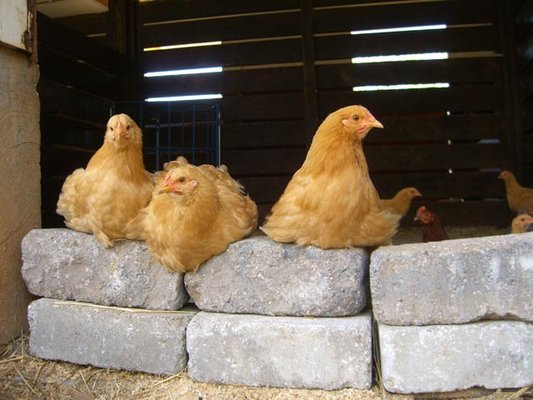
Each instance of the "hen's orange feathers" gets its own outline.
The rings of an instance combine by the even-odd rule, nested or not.
[[[196,166],[188,164],[184,157],[164,166],[168,170],[163,177],[158,178],[158,183],[150,204],[140,212],[139,216],[128,224],[128,237],[134,239],[145,239],[154,257],[163,265],[178,272],[196,271],[202,263],[211,257],[224,251],[229,244],[250,234],[257,226],[257,206],[247,195],[242,194],[242,188],[229,174],[225,166],[217,168],[209,165]]]
[[[311,244],[323,248],[339,248],[355,246],[375,246],[387,243],[397,230],[398,220],[381,206],[379,196],[370,179],[367,165],[362,146],[362,141],[370,129],[383,126],[363,106],[348,106],[340,109],[330,114],[319,127],[315,135],[303,165],[293,176],[279,200],[274,206],[261,229],[276,242],[295,242],[301,245]]]
[[[68,227],[78,231],[94,234],[99,243],[105,247],[113,246],[113,240],[125,238],[124,230],[126,223],[137,215],[138,211],[147,205],[150,199],[153,186],[152,176],[144,168],[142,152],[142,132],[135,122],[126,114],[119,114],[111,117],[108,122],[103,144],[90,160],[86,168],[77,169],[65,180],[57,205],[57,213],[63,216]]]

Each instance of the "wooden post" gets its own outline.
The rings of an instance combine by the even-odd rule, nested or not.
[[[0,18],[4,24],[0,31],[0,111],[0,138],[2,145],[0,161],[0,250],[0,345],[20,335],[27,326],[27,307],[31,299],[21,275],[21,241],[30,230],[41,226],[40,145],[39,115],[40,111],[39,98],[36,89],[39,78],[39,70],[35,60],[36,44],[31,38],[35,19],[35,3],[24,0],[17,0],[9,2],[0,2]]]
[[[523,182],[525,166],[524,167],[523,140],[523,133],[521,119],[520,88],[517,66],[517,51],[514,33],[515,5],[515,0],[498,0],[498,17],[500,42],[503,55],[504,92],[505,108],[504,112],[505,120],[505,131],[507,143],[507,151],[508,169],[512,170],[516,175],[519,182]]]
[[[302,41],[303,59],[303,75],[304,113],[305,142],[308,149],[318,125],[318,116],[317,93],[316,82],[315,59],[314,47],[313,24],[313,8],[311,0],[302,0],[301,6]]]
[[[139,94],[139,81],[137,47],[137,32],[136,28],[137,2],[129,0],[109,0],[109,18],[110,30],[109,34],[110,40],[114,47],[123,57],[123,73],[121,96],[121,100],[135,100]]]

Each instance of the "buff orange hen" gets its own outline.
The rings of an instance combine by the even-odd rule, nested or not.
[[[400,220],[405,216],[409,209],[411,205],[412,200],[417,197],[421,197],[421,194],[416,188],[412,187],[407,187],[398,191],[393,198],[389,199],[382,199],[381,201],[382,207],[388,210],[393,214],[397,216],[398,220]]]
[[[229,244],[250,234],[257,226],[257,207],[250,197],[242,192],[242,187],[229,174],[224,166],[217,168],[208,165],[196,166],[189,164],[182,157],[178,162],[165,166],[168,170],[163,178],[158,178],[158,183],[150,204],[140,212],[138,217],[128,224],[128,237],[134,239],[145,239],[151,252],[160,263],[168,268],[178,272],[196,271],[200,265],[211,257],[225,251]]]
[[[63,216],[68,227],[78,231],[94,234],[98,242],[105,247],[112,247],[115,240],[125,238],[125,226],[150,200],[153,188],[153,183],[151,174],[145,170],[142,152],[142,132],[135,122],[126,114],[118,114],[111,117],[108,122],[103,144],[92,157],[85,168],[79,168],[65,179],[57,204],[57,213]]]
[[[317,130],[303,165],[293,176],[261,228],[273,240],[281,242],[294,242],[301,245],[313,245],[323,248],[366,247],[376,246],[389,243],[398,226],[398,220],[381,206],[379,196],[370,178],[367,164],[362,145],[363,140],[372,127],[384,128],[364,106],[355,105],[342,108],[328,115]]]

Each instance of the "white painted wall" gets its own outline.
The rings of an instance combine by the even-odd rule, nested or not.
[[[27,0],[0,0],[0,42],[16,48],[25,49],[23,38],[24,33],[28,28],[28,17]]]

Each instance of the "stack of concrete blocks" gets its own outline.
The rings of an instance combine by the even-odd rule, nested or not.
[[[152,262],[146,245],[142,242],[122,241],[110,249],[105,249],[97,243],[93,236],[66,229],[37,229],[29,232],[22,241],[23,277],[30,292],[35,295],[44,297],[31,303],[28,310],[30,329],[29,351],[37,357],[107,368],[120,369],[168,375],[182,371],[187,365],[186,340],[186,327],[197,311],[184,308],[188,299],[183,282],[183,274],[173,273]]]
[[[188,364],[189,377],[199,381],[256,386],[333,389],[348,387],[366,389],[372,386],[371,314],[364,310],[368,302],[368,277],[369,255],[364,249],[324,250],[310,246],[283,245],[263,236],[252,237],[232,244],[226,252],[209,260],[194,274],[183,275],[171,272],[152,262],[146,244],[123,240],[110,249],[103,249],[92,236],[66,229],[32,230],[22,241],[23,277],[32,294],[44,297],[29,305],[30,352],[40,358],[61,360],[81,364],[162,374],[178,373]],[[188,291],[200,312],[179,311],[188,300]]]
[[[374,316],[378,323],[380,355],[381,379],[387,391],[399,393],[422,393],[454,391],[479,386],[489,389],[526,387],[533,383],[533,233],[519,234],[396,246],[382,247],[372,254],[370,269],[370,282]]]
[[[368,390],[372,384],[372,366],[371,315],[365,308],[368,302],[368,253],[362,249],[324,250],[311,246],[301,246],[277,243],[264,236],[255,236],[232,244],[226,252],[206,262],[196,274],[186,274],[185,281],[187,291],[200,311],[192,320],[187,330],[188,374],[194,380],[215,383],[294,388],[316,388],[330,390],[348,387]]]

